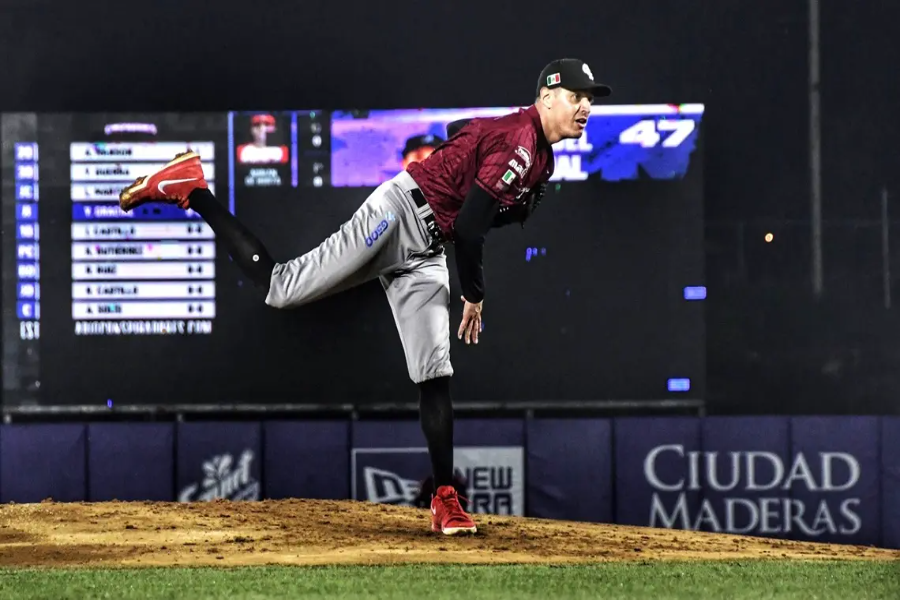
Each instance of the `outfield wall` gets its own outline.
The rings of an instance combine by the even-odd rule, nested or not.
[[[794,539],[900,548],[900,417],[639,417],[602,419],[459,419],[456,424],[456,465],[467,479],[473,512],[702,530]],[[430,467],[418,421],[283,420],[273,421],[146,423],[10,424],[0,426],[0,502],[139,500],[198,501],[220,498],[247,500],[287,498],[351,499],[411,504]]]

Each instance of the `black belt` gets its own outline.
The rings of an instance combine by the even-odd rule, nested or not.
[[[414,187],[410,191],[412,197],[418,209],[418,217],[422,220],[433,239],[437,243],[442,243],[446,241],[443,232],[437,223],[433,212],[424,195],[418,187]]]

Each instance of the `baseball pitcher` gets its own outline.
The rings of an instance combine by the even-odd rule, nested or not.
[[[499,118],[480,118],[451,124],[449,138],[426,157],[375,189],[347,221],[316,248],[286,262],[275,262],[261,241],[215,199],[205,183],[199,155],[190,151],[179,155],[160,170],[131,184],[120,193],[120,207],[127,212],[147,202],[167,202],[196,211],[210,226],[244,274],[266,291],[266,305],[283,309],[299,307],[377,278],[385,291],[401,339],[410,378],[419,387],[421,424],[431,459],[435,492],[431,497],[432,530],[449,535],[476,532],[476,524],[462,508],[453,481],[453,409],[450,391],[450,290],[444,245],[455,244],[463,314],[456,334],[468,344],[479,343],[485,290],[482,260],[485,236],[492,227],[525,222],[538,206],[554,168],[553,143],[582,136],[595,98],[611,95],[610,87],[595,82],[589,66],[577,59],[558,59],[547,65],[539,76],[533,105]]]

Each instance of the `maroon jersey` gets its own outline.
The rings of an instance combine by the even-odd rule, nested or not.
[[[474,119],[455,136],[440,146],[425,160],[410,165],[407,170],[421,190],[429,204],[442,231],[451,239],[454,222],[472,185],[476,183],[504,206],[519,203],[528,192],[538,184],[550,180],[554,167],[553,150],[544,136],[537,108],[532,106],[502,117]]]

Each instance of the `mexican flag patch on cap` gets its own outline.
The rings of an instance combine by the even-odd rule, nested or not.
[[[547,84],[548,86],[556,84],[559,84],[561,80],[559,72],[551,75],[547,76]]]

